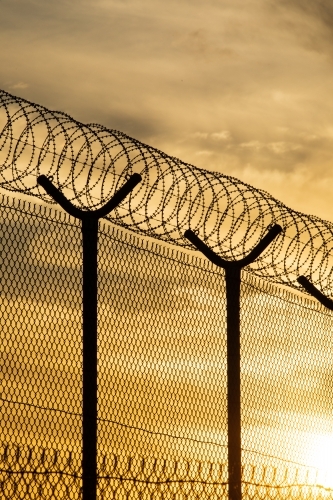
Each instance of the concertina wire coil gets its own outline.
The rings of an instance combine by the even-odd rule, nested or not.
[[[333,223],[292,210],[263,190],[257,189],[233,177],[195,167],[136,140],[118,131],[96,124],[82,124],[64,113],[51,110],[0,90],[0,187],[6,190],[19,192],[34,196],[48,203],[53,201],[37,183],[38,175],[46,175],[74,205],[84,210],[96,209],[105,204],[133,173],[140,173],[142,181],[130,195],[106,218],[113,223],[144,235],[162,240],[170,244],[193,250],[192,246],[184,236],[184,232],[190,228],[213,250],[227,260],[239,260],[250,252],[273,224],[281,224],[283,231],[262,255],[250,266],[249,271],[275,282],[298,288],[297,277],[304,274],[327,295],[331,295],[333,275],[333,260],[331,254],[333,243]]]

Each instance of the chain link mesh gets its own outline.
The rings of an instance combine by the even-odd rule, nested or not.
[[[191,253],[157,243],[105,222],[99,226],[98,449],[98,499],[158,498],[187,499],[226,499],[228,490],[227,449],[227,408],[225,289],[224,271]],[[3,197],[0,201],[1,337],[1,371],[0,418],[1,424],[0,489],[3,499],[81,498],[82,413],[82,245],[80,223],[60,211]],[[243,498],[333,498],[332,482],[317,467],[322,450],[317,447],[333,433],[331,405],[333,389],[331,332],[333,315],[313,300],[302,297],[243,272],[241,298]]]
[[[100,427],[101,441],[118,454],[137,443],[138,453],[144,456],[151,453],[158,458],[169,456],[203,460],[212,459],[226,460],[226,390],[225,287],[222,273],[215,273],[210,265],[202,268],[196,266],[196,260],[174,250],[165,250],[157,244],[150,245],[133,235],[127,238],[110,226],[104,225],[99,237],[99,333],[100,337],[99,404]]]
[[[332,368],[333,354],[331,338],[333,329],[333,314],[316,301],[295,294],[258,279],[244,272],[241,293],[241,367],[242,389],[242,445],[244,449],[244,462],[250,464],[271,465],[283,469],[286,461],[290,461],[291,468],[301,463],[325,465],[328,471],[328,477],[319,476],[321,481],[329,481],[333,486],[333,422],[332,407],[333,385]],[[303,475],[310,472],[303,469]],[[316,472],[312,469],[311,476]]]
[[[57,468],[65,465],[63,454],[71,453],[73,463],[80,468],[81,458],[81,395],[82,391],[81,374],[82,329],[81,308],[81,229],[65,214],[58,214],[51,218],[47,209],[35,206],[31,207],[3,197],[0,210],[0,262],[1,288],[0,293],[1,357],[0,402],[1,412],[1,442],[23,446],[52,448],[58,451]],[[18,498],[25,497],[18,486],[16,493]],[[24,475],[23,482],[27,480]]]

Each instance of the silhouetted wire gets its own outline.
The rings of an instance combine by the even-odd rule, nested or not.
[[[261,482],[247,481],[243,480],[242,483],[244,485],[255,486],[259,488],[266,488],[269,490],[289,490],[293,488],[299,488],[310,489],[314,486],[310,484],[296,483],[287,483],[279,485],[277,484],[270,484]],[[318,489],[323,490],[327,492],[333,492],[333,488],[327,487],[316,483],[315,488]],[[293,498],[291,495],[290,497],[286,497],[289,498]],[[303,497],[297,497],[301,499]]]
[[[227,448],[227,445],[213,441],[202,440],[185,436],[181,436],[163,432],[149,430],[142,427],[125,424],[115,420],[98,417],[98,420],[134,430],[137,430],[149,434],[187,441],[195,442],[199,444],[208,444],[223,448]],[[46,411],[52,411],[66,414],[74,416],[82,417],[82,413],[75,412],[54,408],[28,403],[9,400],[5,398],[0,397],[0,400],[12,404],[22,405]],[[275,456],[246,448],[242,448],[243,451],[269,458],[275,459],[281,461],[304,467],[308,469],[319,469],[316,467],[310,466],[294,461],[285,459]]]
[[[272,459],[277,460],[284,463],[288,463],[306,468],[306,469],[319,470],[319,468],[317,467],[305,464],[295,461],[286,459],[269,454],[258,451],[245,448],[241,447],[242,451],[250,453],[264,457]]]
[[[116,481],[116,484],[129,483],[148,485],[165,485],[198,484],[210,486],[227,486],[229,482],[216,479],[203,479],[200,466],[201,462],[198,462],[197,466],[196,477],[187,476],[185,478],[177,476],[176,478],[171,475],[166,475],[164,470],[159,473],[163,476],[163,479],[159,477],[154,479],[146,475],[144,469],[140,472],[145,476],[142,478],[138,477],[138,473],[133,474],[130,463],[127,464],[126,476],[123,471],[121,474],[104,474],[98,473],[97,477],[100,480]],[[287,477],[280,483],[265,482],[266,473],[269,467],[263,466],[263,473],[261,481],[255,480],[248,480],[244,477],[242,483],[244,487],[249,486],[259,487],[262,494],[265,487],[268,491],[290,490],[297,488],[304,491],[304,489],[312,491],[314,487],[317,490],[323,490],[327,492],[332,492],[333,488],[314,483],[286,482]],[[56,476],[71,477],[75,479],[81,478],[81,475],[75,472],[68,472],[59,468],[56,461],[53,461],[53,469],[39,470],[34,466],[29,470],[24,469],[16,470],[0,468],[0,473],[6,474],[7,478],[11,476],[28,476],[32,477],[39,476]],[[252,478],[256,468],[252,466]],[[156,474],[155,468],[149,474]],[[117,461],[112,468],[117,469]],[[144,458],[142,464],[140,465],[144,466]],[[211,477],[209,472],[208,477]],[[296,477],[298,476],[297,470]],[[20,455],[16,457],[18,459]]]
[[[223,249],[227,254],[229,245],[220,243],[215,239],[211,237],[211,242],[214,246],[218,246]],[[172,223],[168,220],[168,226],[172,227],[176,231],[178,227],[177,225]],[[283,275],[284,269],[282,266],[275,264],[275,268],[279,270]],[[146,216],[146,214],[139,210],[136,210],[136,214],[142,216]],[[90,197],[95,200],[97,206],[99,203],[99,198],[92,196]],[[150,220],[161,222],[156,217],[150,216]],[[226,214],[226,217],[232,219],[232,216],[230,214]],[[292,240],[287,234],[284,238]],[[212,207],[212,211],[215,211],[218,215],[218,211]],[[164,192],[156,187],[156,191],[160,191],[161,193]],[[147,233],[148,236],[156,236],[153,234]],[[115,176],[121,178],[121,175],[114,174]],[[271,274],[266,275],[265,273],[265,277],[271,277]],[[314,247],[316,250],[320,250],[320,248]],[[19,170],[23,173],[24,173],[24,170]],[[129,229],[132,229],[131,226],[128,226]],[[302,289],[303,293],[305,291]],[[121,224],[125,226],[125,224]]]
[[[330,253],[333,242],[333,224],[293,211],[266,193],[229,176],[196,168],[121,133],[95,124],[84,125],[63,113],[50,111],[43,107],[0,91],[0,188],[31,195],[50,203],[51,199],[38,186],[36,180],[39,175],[46,175],[77,208],[92,210],[104,205],[134,172],[139,172],[144,180],[108,218],[112,223],[140,234],[191,250],[194,249],[184,237],[184,232],[190,228],[216,252],[228,260],[239,260],[250,252],[273,224],[281,224],[283,232],[251,267],[251,272],[274,281],[300,288],[295,278],[304,273],[323,290],[330,290],[333,279],[333,269]],[[33,292],[28,261],[19,259],[34,259],[35,253],[26,253],[26,224],[10,214],[4,226],[4,240],[14,252],[8,263],[19,284],[26,283],[29,294]],[[98,421],[133,430],[136,437],[142,433],[206,445],[211,445],[209,455],[225,456],[226,445],[217,442],[170,434],[99,417]],[[3,402],[24,406],[22,415],[26,414],[28,406],[41,411],[33,413],[51,422],[59,418],[43,412],[51,411],[82,418],[81,413],[0,398]],[[132,481],[137,488],[137,483],[158,485],[193,481],[190,477],[183,481],[180,477],[153,481],[136,477],[125,477],[122,473],[98,477],[118,481]],[[21,331],[22,321],[4,303],[3,312],[10,325],[7,341],[14,342],[15,348],[25,350],[25,344],[16,347],[16,332]],[[277,461],[280,471],[284,462],[317,472],[318,468],[242,447],[243,452]],[[81,266],[80,256],[72,253],[68,261],[72,270]],[[41,471],[36,466],[33,471],[24,471],[24,474],[61,474],[61,471]],[[161,428],[157,421],[144,418],[139,424]],[[68,249],[74,248],[66,229],[66,235],[61,243]],[[106,246],[99,256],[108,265],[107,254],[110,247]],[[66,320],[68,331],[77,328],[75,320]],[[264,486],[262,482],[244,480],[243,485]],[[48,237],[36,243],[46,252]],[[116,439],[122,441],[121,429],[112,429]],[[54,270],[47,267],[47,278],[54,278]],[[268,468],[272,466],[247,464],[244,459],[244,466]],[[197,480],[193,480],[200,484],[228,484]],[[183,451],[191,452],[191,445],[181,445]],[[133,306],[132,299],[126,298],[124,304]],[[75,435],[75,423],[67,436]],[[109,438],[109,431],[105,432],[103,446]],[[147,256],[147,265],[154,261],[154,257]],[[15,409],[8,407],[8,415],[15,414]],[[252,457],[254,462],[271,462]],[[130,473],[130,465],[126,473],[135,475],[135,466]],[[164,282],[162,265],[158,272]],[[64,475],[76,477],[80,476],[62,471]],[[18,228],[17,233],[10,232],[13,225]],[[285,485],[265,485],[269,489]],[[75,355],[77,346],[70,347]],[[27,429],[30,424],[28,415],[26,421]],[[213,445],[224,449],[214,450]],[[244,278],[244,285],[251,284]],[[200,450],[207,454],[206,447]]]
[[[16,401],[11,400],[1,397],[0,396],[0,400],[6,402],[10,404],[21,405],[38,409],[42,410],[47,411],[57,412],[74,416],[82,417],[82,413],[75,412],[59,409],[57,408],[47,407],[26,402]]]
[[[203,444],[210,444],[221,447],[225,448],[226,445],[217,442],[211,441],[201,440],[189,437],[176,435],[163,432],[156,431],[152,431],[141,427],[122,423],[115,420],[102,418],[98,417],[97,420],[117,425],[123,427],[144,432],[153,435],[158,435],[170,438],[189,441],[198,443]],[[23,405],[46,411],[52,411],[66,414],[74,416],[82,417],[82,413],[72,412],[65,410],[27,403],[9,400],[4,398],[0,397],[0,400],[13,404]]]
[[[25,142],[25,144],[40,150],[42,151],[42,149],[35,145],[30,144],[29,142]],[[97,205],[100,201],[99,198],[95,196],[91,196],[91,198],[95,200]],[[211,210],[217,214],[219,214],[219,212],[216,208],[212,207]],[[163,190],[157,187],[156,186],[155,191],[160,191],[158,192],[163,193]],[[204,208],[206,207],[203,203],[197,202],[198,205]],[[16,169],[19,171],[23,174],[26,173],[25,170],[20,169]],[[80,164],[85,165],[82,161],[76,160],[76,163]],[[227,212],[226,217],[227,217],[231,219],[234,218],[229,214]],[[114,172],[114,176],[117,177],[117,175],[120,179],[122,176]],[[60,154],[54,153],[54,155],[60,157]],[[12,139],[18,142],[19,142],[19,140],[15,138]],[[94,167],[98,170],[103,170],[98,167]],[[32,174],[29,175],[34,178],[36,177]],[[173,225],[176,230],[177,226]],[[69,157],[65,157],[66,159],[70,159]],[[173,199],[176,195],[172,195]],[[145,215],[141,213],[140,213],[140,215]],[[159,219],[154,219],[157,220]],[[216,243],[218,242],[213,242]]]
[[[122,481],[139,483],[156,485],[171,484],[183,484],[181,483],[190,484],[217,485],[226,485],[229,483],[225,481],[224,482],[216,481],[208,481],[192,479],[179,479],[153,480],[145,479],[141,480],[137,478],[129,478],[121,476],[98,475],[98,479],[108,479]]]
[[[264,191],[253,187],[232,177],[192,166],[117,131],[95,124],[84,125],[64,113],[49,110],[44,107],[14,96],[4,91],[0,91],[0,110],[3,126],[0,132],[0,186],[5,189],[33,195],[47,202],[52,200],[32,181],[42,174],[53,178],[53,182],[78,207],[89,210],[104,204],[132,173],[139,172],[143,179],[141,186],[107,218],[112,222],[136,232],[193,250],[183,233],[189,228],[196,232],[207,245],[226,259],[233,260],[242,258],[252,250],[267,231],[268,226],[279,223],[285,230],[270,246],[268,251],[251,266],[251,272],[277,282],[300,288],[296,280],[299,275],[307,274],[313,283],[330,296],[333,285],[333,263],[330,255],[333,242],[333,224],[329,222],[290,209]]]
[[[25,475],[47,475],[45,476],[52,475],[68,476],[71,477],[78,478],[81,476],[79,475],[74,473],[70,473],[63,471],[59,470],[55,471],[50,470],[42,471],[35,470],[31,471],[27,470],[23,470],[15,471],[7,469],[1,469],[0,467],[0,472],[5,473],[9,475],[20,475],[18,476]]]
[[[143,479],[141,480],[136,477],[131,478],[131,477],[107,475],[101,475],[97,474],[98,479],[104,479],[122,482],[132,482],[136,484],[155,485],[189,484],[198,484],[216,486],[228,486],[228,481],[210,481],[191,479],[175,479],[157,480]],[[317,489],[323,490],[327,492],[332,492],[333,488],[328,487],[318,484],[315,485],[299,483],[290,483],[279,485],[260,482],[248,481],[243,480],[241,484],[263,488],[267,488],[269,490],[282,490],[296,488],[305,488],[309,489],[314,487]],[[81,477],[77,474],[73,473],[68,473],[61,471],[36,471],[38,470],[30,471],[13,471],[4,469],[0,469],[0,472],[10,475],[17,475],[21,476],[23,475],[44,476],[57,475],[77,478]]]

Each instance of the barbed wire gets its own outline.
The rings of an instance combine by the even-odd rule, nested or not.
[[[212,445],[221,448],[226,448],[228,444],[221,443],[216,441],[200,439],[182,435],[177,435],[160,431],[156,431],[133,425],[126,424],[117,420],[97,417],[98,422],[106,422],[118,426],[127,428],[141,432],[157,436],[161,436],[183,441],[188,441],[206,445]],[[309,470],[313,469],[317,470],[317,467],[312,466],[292,460],[285,459],[274,455],[265,453],[255,450],[242,447],[242,451],[255,455],[268,458],[273,460],[298,466]],[[45,411],[56,412],[78,417],[82,418],[82,413],[76,412],[72,412],[52,407],[48,407],[19,401],[14,401],[1,397],[0,396],[0,401],[6,402],[12,404],[22,405],[26,407],[30,407]]]
[[[217,462],[178,460],[139,456],[135,457],[101,454],[98,462],[98,488],[100,492],[119,493],[125,484],[132,483],[136,493],[138,487],[141,493],[155,492],[149,488],[164,485],[168,488],[179,487],[178,494],[184,493],[182,486],[211,486],[218,489],[204,491],[200,489],[196,493],[208,493],[210,498],[220,498],[221,493],[227,492],[218,488],[228,488],[226,463]],[[18,446],[1,443],[0,448],[0,490],[5,498],[20,498],[28,485],[31,490],[38,485],[38,498],[49,498],[51,493],[57,492],[61,499],[67,495],[81,497],[81,482],[80,457],[70,452],[27,446]],[[283,490],[281,498],[294,498],[293,494],[298,494],[297,498],[303,498],[302,494],[307,493],[306,498],[317,498],[316,494],[325,491],[332,499],[333,489],[320,483],[320,479],[317,474],[310,474],[306,469],[292,468],[287,464],[281,467],[262,465],[253,465],[242,469],[242,480],[244,498],[252,498],[260,494],[262,498],[274,493],[274,498],[279,498],[279,490]],[[40,482],[39,477],[45,478]]]
[[[250,266],[251,272],[276,282],[299,288],[297,277],[304,274],[325,293],[331,295],[333,288],[333,224],[317,217],[303,214],[287,207],[263,190],[257,189],[231,176],[198,168],[129,137],[124,133],[95,124],[82,124],[65,113],[49,110],[42,106],[12,95],[0,90],[0,188],[35,196],[49,204],[53,201],[35,181],[40,174],[52,178],[53,182],[75,206],[87,210],[95,209],[105,204],[130,175],[136,172],[141,174],[142,182],[107,218],[112,222],[136,232],[176,245],[194,250],[183,234],[189,227],[216,252],[227,259],[233,260],[242,258],[250,252],[272,224],[281,224],[283,232],[257,261]]]

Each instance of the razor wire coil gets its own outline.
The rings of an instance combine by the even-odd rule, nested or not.
[[[143,180],[133,193],[107,218],[112,222],[136,232],[188,249],[193,249],[184,236],[186,229],[191,228],[216,252],[226,259],[239,260],[251,251],[272,224],[280,224],[284,231],[261,257],[249,267],[252,272],[276,282],[299,288],[296,278],[304,273],[325,293],[331,296],[333,275],[332,247],[333,243],[333,224],[317,217],[303,214],[287,207],[264,191],[255,188],[230,176],[197,168],[115,130],[111,130],[97,124],[84,125],[62,112],[53,111],[0,90],[0,188],[32,195],[48,203],[53,202],[37,184],[36,180],[39,175],[47,175],[75,206],[85,210],[95,209],[105,204],[132,173],[139,172]]]

